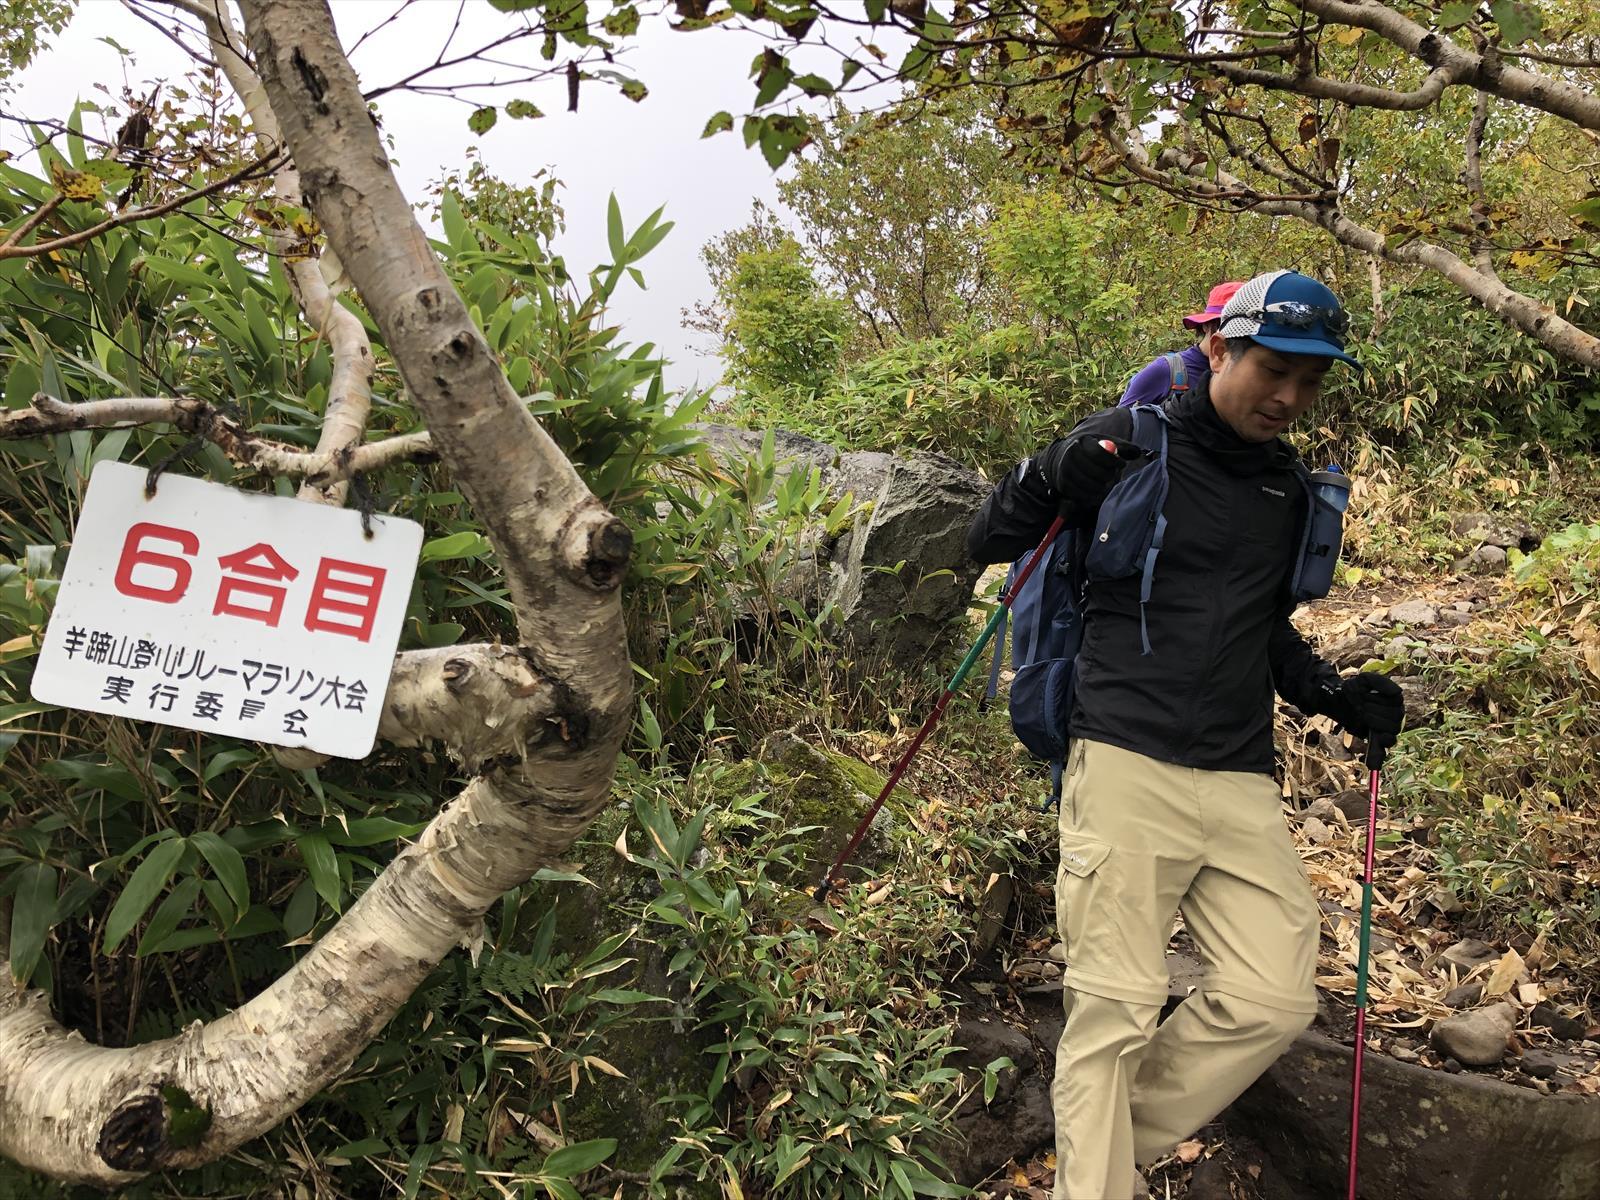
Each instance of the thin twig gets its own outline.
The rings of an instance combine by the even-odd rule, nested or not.
[[[225,177],[153,207],[127,210],[83,230],[48,241],[24,246],[8,242],[0,247],[0,260],[40,256],[87,242],[112,229],[164,215],[196,199],[204,198],[255,176],[260,172],[274,169],[283,156],[279,148],[273,148],[268,154]]]

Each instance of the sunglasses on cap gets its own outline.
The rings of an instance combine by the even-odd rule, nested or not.
[[[1328,333],[1336,337],[1343,338],[1350,328],[1349,314],[1341,308],[1329,308],[1298,301],[1279,301],[1250,312],[1234,315],[1263,324],[1273,324],[1287,328],[1305,330],[1320,326]]]

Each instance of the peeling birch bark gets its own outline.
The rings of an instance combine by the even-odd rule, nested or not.
[[[404,461],[433,461],[436,457],[430,435],[424,430],[354,447],[340,447],[330,451],[306,451],[258,437],[243,425],[203,400],[185,397],[122,397],[69,403],[40,392],[29,407],[0,413],[0,440],[36,437],[83,429],[114,429],[161,423],[207,438],[234,462],[274,476],[302,477],[319,486],[390,467]]]
[[[343,1072],[444,954],[474,937],[489,906],[571,845],[604,804],[631,709],[631,680],[618,590],[632,544],[627,529],[597,501],[512,391],[433,254],[398,188],[323,0],[247,0],[242,6],[266,104],[295,158],[304,194],[380,327],[430,431],[433,445],[483,521],[509,582],[521,638],[517,647],[461,647],[399,655],[380,726],[382,735],[405,746],[436,739],[478,774],[289,972],[233,1013],[160,1042],[118,1051],[90,1045],[56,1025],[41,994],[15,989],[0,969],[0,1153],[60,1179],[114,1186],[152,1171],[201,1165],[271,1128]],[[212,1120],[196,1145],[174,1145],[161,1089],[181,1088]],[[204,13],[204,0],[181,0],[180,7]]]

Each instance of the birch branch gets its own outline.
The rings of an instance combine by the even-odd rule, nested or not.
[[[1481,91],[1477,96],[1466,143],[1463,179],[1469,194],[1473,231],[1470,243],[1475,267],[1486,276],[1498,279],[1498,273],[1493,260],[1493,246],[1489,235],[1492,227],[1484,190],[1481,161],[1482,143],[1488,120],[1490,96]]]
[[[1420,239],[1394,245],[1383,234],[1352,221],[1332,202],[1262,197],[1249,203],[1254,212],[1294,217],[1322,228],[1344,245],[1396,263],[1425,267],[1441,275],[1492,312],[1565,358],[1592,368],[1600,368],[1600,339],[1562,319],[1553,307],[1507,286],[1503,281],[1472,266],[1446,248]],[[1219,168],[1213,181],[1206,178],[1206,164],[1182,151],[1168,148],[1153,165],[1141,146],[1124,138],[1114,138],[1128,168],[1142,180],[1170,189],[1175,186],[1168,172],[1178,174],[1183,186],[1202,199],[1249,189],[1241,181]]]
[[[203,436],[236,463],[275,476],[298,477],[319,488],[408,461],[431,461],[437,458],[428,432],[423,430],[356,447],[341,447],[332,451],[306,451],[259,437],[206,401],[192,398],[127,397],[68,403],[41,392],[29,408],[0,413],[0,440],[27,438],[86,429],[126,428],[159,423],[169,424],[190,434]]]
[[[332,372],[317,453],[331,460],[363,440],[371,406],[371,381],[376,366],[369,340],[359,319],[336,301],[342,273],[336,255],[328,254],[321,260],[293,253],[294,239],[278,231],[271,235],[285,262],[287,275],[306,320],[317,333],[328,340],[332,358]],[[258,76],[239,51],[243,42],[222,0],[166,0],[202,21],[216,60],[243,103],[257,137],[268,146],[282,146],[281,130]],[[347,476],[321,477],[308,474],[298,493],[301,500],[342,505],[347,491]],[[303,202],[299,172],[291,161],[276,173],[275,190],[281,203],[297,207]]]
[[[1448,72],[1451,84],[1468,84],[1497,97],[1561,117],[1585,129],[1600,131],[1600,99],[1591,91],[1561,79],[1506,64],[1497,54],[1476,52],[1459,45],[1444,34],[1420,24],[1377,0],[1296,0],[1300,8],[1329,22],[1367,29],[1437,70]]]

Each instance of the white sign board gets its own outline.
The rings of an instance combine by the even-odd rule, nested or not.
[[[42,702],[351,758],[365,757],[373,746],[422,540],[422,528],[412,521],[373,515],[371,539],[364,535],[359,513],[163,474],[154,497],[145,498],[146,469],[109,461],[98,464],[91,477],[55,606],[33,677],[32,696]]]

